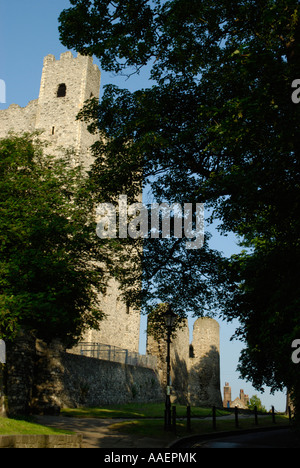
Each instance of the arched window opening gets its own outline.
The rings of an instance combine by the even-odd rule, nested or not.
[[[57,92],[57,97],[65,97],[66,95],[66,84],[64,83],[60,83],[62,84],[59,84]]]

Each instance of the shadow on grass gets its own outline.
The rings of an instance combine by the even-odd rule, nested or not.
[[[164,420],[150,420],[144,419],[119,422],[111,425],[109,429],[114,432],[136,435],[143,437],[158,438],[167,438],[173,435],[173,438],[178,437],[178,438],[196,434],[200,435],[213,433],[254,429],[275,426],[289,425],[289,421],[287,417],[283,416],[277,416],[277,422],[274,424],[271,416],[263,416],[257,426],[252,418],[242,419],[237,428],[234,420],[217,420],[216,428],[214,430],[211,419],[194,419],[191,423],[191,430],[187,431],[186,421],[178,421],[176,425],[176,433],[171,433],[164,430]]]
[[[104,419],[119,418],[135,419],[144,418],[148,419],[151,418],[164,418],[165,403],[151,403],[147,404],[131,403],[132,404],[118,405],[104,406],[100,408],[78,408],[72,409],[66,408],[62,409],[61,414],[65,416],[88,418],[100,418]],[[211,408],[205,408],[191,407],[191,417],[209,417],[212,413]],[[176,405],[177,416],[181,418],[186,417],[186,406],[182,405]],[[228,415],[227,410],[218,410],[218,416]]]

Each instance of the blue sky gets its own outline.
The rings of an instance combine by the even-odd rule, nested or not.
[[[0,103],[0,109],[4,109],[14,102],[23,107],[27,105],[29,101],[38,97],[44,55],[53,54],[58,59],[61,53],[66,51],[59,41],[58,24],[58,16],[63,9],[67,8],[71,5],[68,0],[1,0],[0,7],[0,80],[4,80],[6,85],[6,103]],[[240,389],[251,396],[257,394],[261,399],[264,406],[269,410],[272,404],[279,411],[285,411],[286,398],[284,394],[277,392],[273,397],[267,388],[264,394],[259,394],[249,383],[239,379],[236,369],[240,352],[243,347],[242,343],[230,340],[237,324],[227,324],[220,321],[221,371],[221,389],[222,393],[225,382],[229,382],[231,386],[233,399],[239,396]],[[101,88],[106,84],[113,83],[132,90],[149,86],[147,78],[147,72],[138,76],[134,76],[128,80],[102,71]],[[237,252],[238,248],[233,236],[224,237],[218,235],[215,229],[211,227],[213,234],[212,246],[222,251],[227,255]],[[141,345],[141,352],[145,353],[145,318],[142,322]],[[192,317],[189,323],[193,323]]]

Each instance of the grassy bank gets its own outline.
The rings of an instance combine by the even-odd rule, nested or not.
[[[66,408],[61,411],[61,415],[74,417],[99,418],[105,419],[118,418],[136,419],[163,418],[165,407],[164,403],[154,403],[144,404],[132,403],[132,404],[104,406],[100,408],[84,408],[68,409]],[[209,417],[212,412],[211,408],[191,407],[191,417]],[[177,416],[181,418],[186,417],[186,406],[182,405],[176,405]],[[223,416],[229,413],[225,410],[217,410],[217,416]]]
[[[31,420],[26,418],[22,419],[16,419],[6,418],[0,417],[0,435],[44,435],[67,434],[72,434],[72,432],[43,426],[35,423]]]
[[[163,403],[141,404],[133,404],[106,406],[98,408],[89,408],[63,409],[60,415],[69,417],[88,418],[119,419],[109,426],[110,431],[117,433],[136,435],[143,437],[158,438],[163,440],[175,437],[175,434],[166,433],[164,429],[164,411],[165,407]],[[176,405],[177,420],[176,421],[176,433],[177,437],[183,437],[187,435],[236,430],[234,415],[226,410],[217,410],[216,429],[213,428],[212,421],[212,408],[191,407],[191,429],[188,433],[186,419],[186,407],[181,405]],[[43,426],[34,422],[34,418],[20,418],[16,419],[4,418],[0,418],[0,434],[4,434],[8,435],[15,434],[29,434],[33,435],[52,434],[70,434],[71,432]],[[239,425],[238,429],[252,429],[271,426],[274,426],[271,415],[258,415],[258,426],[255,424],[254,415],[239,414]],[[289,424],[289,419],[282,415],[276,415],[276,426]]]

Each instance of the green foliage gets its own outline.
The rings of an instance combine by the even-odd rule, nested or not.
[[[152,336],[158,342],[161,340],[167,341],[167,332],[165,320],[165,315],[169,307],[167,303],[161,303],[149,313],[148,317],[147,328],[147,334]],[[181,316],[176,316],[171,334],[171,338],[175,337],[178,329],[182,323]]]
[[[21,327],[35,330],[38,336],[46,340],[57,337],[69,344],[80,337],[81,333],[88,327],[96,327],[102,315],[94,289],[104,290],[106,280],[104,272],[96,265],[95,261],[101,259],[100,246],[95,234],[95,225],[89,198],[85,191],[85,180],[80,168],[71,168],[67,160],[50,158],[44,154],[40,145],[34,141],[33,137],[26,135],[22,137],[13,136],[0,141],[0,337],[6,340],[12,339]]]
[[[264,406],[262,404],[260,399],[257,395],[253,395],[250,399],[248,406],[248,407],[250,410],[254,410],[256,406],[258,412],[266,412],[266,410]]]

